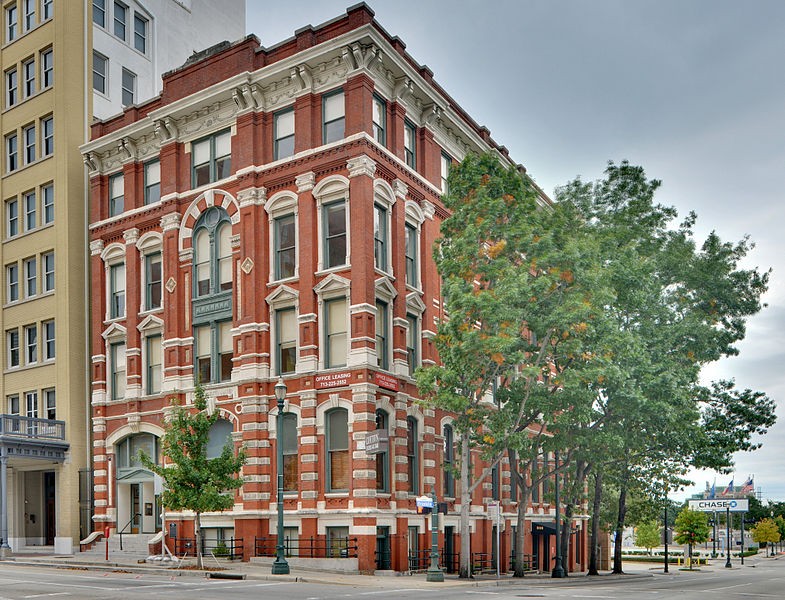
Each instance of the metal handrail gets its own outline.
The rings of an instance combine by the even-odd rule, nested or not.
[[[119,532],[119,540],[120,550],[123,550],[122,538],[123,534],[128,527],[133,524],[136,518],[142,516],[141,512],[133,515],[123,528]]]

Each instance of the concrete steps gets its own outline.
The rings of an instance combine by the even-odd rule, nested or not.
[[[86,558],[93,556],[98,560],[105,560],[108,543],[109,559],[114,560],[133,561],[146,559],[149,555],[148,541],[154,536],[151,534],[123,534],[122,539],[122,551],[120,548],[120,535],[110,536],[109,540],[102,540],[98,542],[90,549],[80,553],[81,557]]]

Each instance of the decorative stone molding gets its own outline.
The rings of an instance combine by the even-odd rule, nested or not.
[[[240,266],[241,270],[247,275],[250,273],[254,266],[254,261],[250,257],[246,257],[242,262]]]
[[[426,200],[422,200],[422,209],[424,216],[430,220],[434,220],[435,210],[436,210],[434,204]]]
[[[401,199],[405,199],[405,198],[408,193],[408,187],[403,181],[399,179],[395,179],[392,186],[396,197]]]
[[[267,191],[265,187],[260,187],[258,188],[249,188],[241,190],[237,193],[237,197],[240,208],[257,205],[264,205],[267,199]]]
[[[91,256],[95,256],[101,254],[104,248],[104,239],[98,239],[90,242],[89,247]]]
[[[301,193],[309,191],[313,189],[315,184],[315,173],[311,171],[296,176],[295,180],[295,184],[297,187],[297,192]]]
[[[137,155],[137,149],[135,143],[128,137],[124,137],[117,142],[118,150],[124,162],[125,161],[131,161],[136,159]]]
[[[123,237],[125,241],[126,245],[135,245],[138,240],[139,236],[139,231],[136,227],[123,231]]]
[[[349,179],[359,176],[364,176],[373,177],[376,169],[376,162],[366,155],[363,155],[347,160],[347,167],[349,171]]]
[[[100,158],[95,152],[89,152],[83,155],[83,159],[84,163],[87,167],[91,174],[100,171],[102,167],[102,162]]]
[[[165,232],[179,228],[180,222],[180,214],[176,213],[170,213],[162,216],[160,222],[163,232]]]
[[[166,289],[170,294],[173,293],[176,288],[177,284],[176,280],[172,277],[170,276],[166,282],[165,287]]]
[[[177,125],[173,118],[169,117],[165,117],[154,122],[154,133],[161,143],[177,140],[179,133]]]

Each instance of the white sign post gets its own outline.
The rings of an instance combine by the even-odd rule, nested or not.
[[[501,517],[501,506],[500,502],[492,502],[487,505],[488,517],[496,523],[496,563],[497,579],[500,578],[500,539]]]

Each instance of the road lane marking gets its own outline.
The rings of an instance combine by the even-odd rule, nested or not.
[[[40,594],[24,596],[23,598],[27,599],[36,598],[46,597],[61,596],[66,595],[70,596],[71,594],[67,592],[55,592],[57,593]]]

